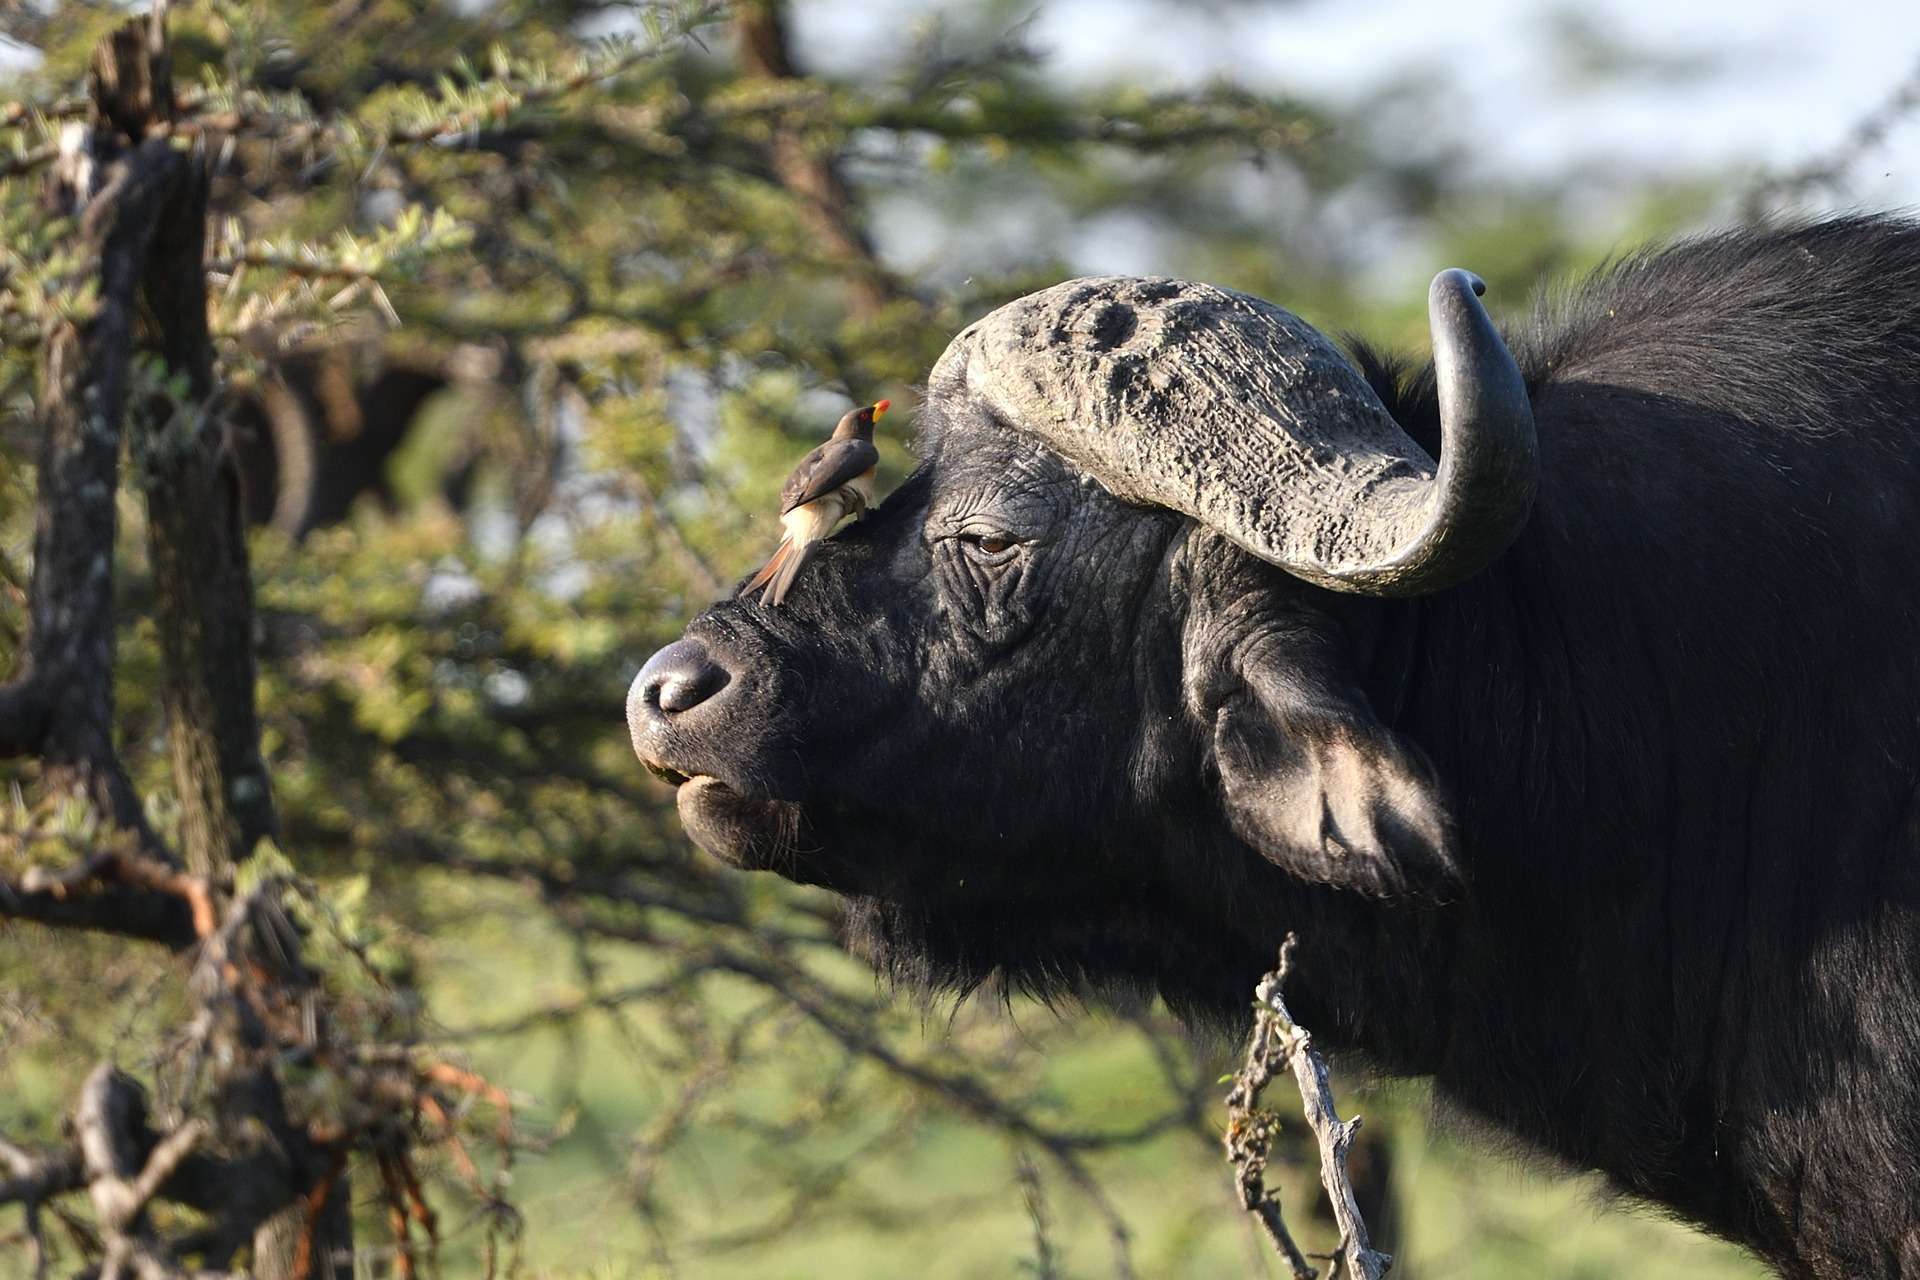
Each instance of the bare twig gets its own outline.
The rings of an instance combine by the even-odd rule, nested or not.
[[[739,953],[716,948],[705,960],[714,969],[728,971],[773,990],[849,1051],[859,1053],[904,1081],[937,1096],[966,1113],[985,1119],[1010,1135],[1026,1139],[1045,1152],[1063,1174],[1086,1199],[1107,1230],[1116,1276],[1129,1280],[1134,1274],[1131,1258],[1131,1232],[1116,1206],[1081,1156],[1082,1151],[1126,1144],[1178,1122],[1179,1113],[1157,1118],[1123,1134],[1060,1133],[1048,1128],[995,1096],[971,1075],[945,1071],[903,1058],[834,1009],[830,993],[792,974]]]
[[[143,1158],[140,1150],[146,1126],[144,1094],[132,1079],[103,1062],[89,1075],[74,1114],[74,1127],[84,1161],[87,1186],[107,1250],[99,1275],[108,1278],[130,1269],[135,1276],[168,1275],[174,1270],[171,1254],[146,1222],[146,1207],[207,1132],[205,1121],[191,1119],[155,1144]]]
[[[1227,1156],[1235,1171],[1234,1187],[1242,1208],[1252,1214],[1276,1249],[1283,1255],[1295,1280],[1314,1280],[1317,1274],[1289,1233],[1278,1198],[1264,1184],[1271,1146],[1279,1130],[1279,1116],[1259,1108],[1260,1095],[1276,1073],[1276,1053],[1283,1063],[1287,1048],[1276,1037],[1275,1019],[1263,1000],[1257,1005],[1255,1027],[1250,1037],[1245,1064],[1235,1076],[1226,1100],[1229,1122],[1223,1139]],[[1290,933],[1280,952],[1277,970],[1262,980],[1261,991],[1272,981],[1277,987],[1290,971],[1295,939]]]
[[[521,1012],[511,1017],[447,1030],[438,1037],[441,1042],[448,1043],[518,1036],[536,1028],[563,1025],[590,1013],[615,1011],[629,1003],[650,1001],[683,992],[691,976],[683,971],[676,971],[664,979],[632,984],[608,990],[598,990],[576,998]]]
[[[12,1175],[0,1183],[0,1204],[19,1202],[23,1205],[29,1262],[34,1280],[43,1280],[48,1271],[49,1259],[39,1217],[41,1202],[83,1185],[84,1170],[78,1151],[66,1149],[38,1156],[0,1137],[0,1164],[6,1164]]]
[[[1058,1280],[1060,1273],[1050,1234],[1050,1221],[1039,1171],[1026,1151],[1020,1150],[1015,1155],[1015,1177],[1033,1231],[1034,1257],[1030,1267],[1037,1280]]]
[[[1227,1099],[1230,1119],[1225,1142],[1242,1205],[1255,1216],[1300,1280],[1311,1280],[1316,1275],[1285,1227],[1278,1203],[1263,1184],[1268,1152],[1279,1123],[1275,1114],[1258,1109],[1259,1095],[1282,1064],[1291,1068],[1302,1099],[1305,1117],[1319,1147],[1322,1179],[1342,1238],[1330,1276],[1345,1272],[1362,1280],[1381,1280],[1393,1264],[1390,1255],[1373,1249],[1346,1170],[1347,1152],[1361,1123],[1358,1117],[1342,1122],[1336,1110],[1328,1068],[1311,1044],[1311,1033],[1294,1021],[1281,995],[1298,941],[1290,932],[1280,951],[1276,969],[1263,977],[1256,989],[1256,1015],[1246,1063],[1236,1075]]]

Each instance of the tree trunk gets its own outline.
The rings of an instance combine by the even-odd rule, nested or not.
[[[64,325],[51,339],[42,400],[44,431],[26,670],[0,692],[0,747],[41,753],[50,786],[81,789],[119,826],[136,832],[149,859],[175,867],[179,861],[152,831],[113,749],[112,593],[117,469],[123,424],[134,417],[133,454],[148,501],[150,550],[163,661],[163,691],[185,857],[192,871],[217,883],[275,827],[254,702],[253,600],[239,480],[214,379],[204,266],[208,191],[204,157],[178,150],[169,136],[174,104],[162,4],[148,18],[125,22],[97,49],[92,70],[93,122],[86,146],[64,158],[54,177],[54,196],[81,211],[82,240],[96,266],[100,297],[91,317]],[[277,1139],[289,1189],[308,1188],[255,1230],[253,1274],[261,1280],[350,1277],[352,1240],[348,1182],[343,1171],[290,1129]],[[158,358],[158,386],[134,361],[137,347]],[[303,1260],[311,1217],[316,1258]]]
[[[156,393],[140,408],[134,446],[146,495],[158,625],[164,661],[163,702],[167,713],[174,780],[181,808],[181,841],[188,868],[198,875],[221,875],[275,830],[271,796],[258,749],[259,732],[254,704],[253,604],[239,476],[214,382],[204,267],[207,194],[206,169],[197,154],[160,215],[143,282],[153,329],[146,336],[182,397]]]
[[[852,199],[832,156],[812,147],[799,129],[776,123],[769,152],[776,177],[798,203],[803,222],[820,244],[824,256],[840,261],[850,270],[849,293],[853,314],[871,320],[901,293],[900,287],[880,263],[868,237],[857,221]],[[796,79],[799,74],[791,58],[782,0],[744,0],[735,9],[734,25],[740,69],[746,77],[774,80]]]

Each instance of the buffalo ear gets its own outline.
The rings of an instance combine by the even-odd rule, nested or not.
[[[1299,679],[1306,671],[1241,673],[1214,711],[1212,747],[1225,810],[1234,832],[1273,863],[1303,880],[1356,891],[1372,896],[1437,903],[1454,898],[1462,880],[1453,856],[1451,824],[1428,763],[1375,719],[1358,689],[1328,683],[1324,665],[1309,690]]]

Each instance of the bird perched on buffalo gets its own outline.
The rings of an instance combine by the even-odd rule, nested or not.
[[[890,408],[889,399],[850,411],[840,419],[828,441],[808,453],[789,476],[781,492],[781,517],[784,533],[776,552],[742,589],[744,595],[765,587],[762,600],[774,606],[781,604],[817,543],[826,538],[846,515],[863,516],[873,499],[873,485],[878,454],[872,440],[875,422]]]

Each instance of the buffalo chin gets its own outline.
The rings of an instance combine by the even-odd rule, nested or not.
[[[772,872],[796,883],[825,887],[845,895],[866,883],[822,848],[801,805],[789,800],[746,794],[711,776],[696,775],[679,786],[675,800],[681,822],[697,846],[722,863],[739,870]]]
[[[979,990],[1003,999],[1019,993],[1052,1004],[1063,1002],[1128,1009],[1156,996],[1192,1028],[1236,1037],[1244,1028],[1248,996],[1260,971],[1259,958],[1236,947],[1216,930],[1197,929],[1160,905],[1116,897],[1045,903],[976,902],[935,906],[867,896],[847,897],[844,929],[848,948],[892,983],[925,996],[967,996]]]
[[[745,794],[711,776],[696,776],[681,784],[676,795],[680,818],[698,847],[735,869],[772,871],[794,882],[825,887],[843,898],[844,942],[893,984],[925,996],[1020,993],[1048,1001],[1127,1007],[1157,996],[1192,1026],[1237,1035],[1243,1026],[1248,998],[1265,957],[1235,946],[1229,936],[1181,916],[1166,899],[1128,893],[1113,884],[1079,886],[1077,890],[1035,897],[1002,883],[961,898],[943,876],[938,893],[897,864],[903,850],[895,847],[892,874],[879,877],[865,860],[834,845],[873,852],[871,831],[816,831],[802,804]]]
[[[795,871],[790,864],[799,827],[799,808],[787,801],[747,796],[711,776],[696,776],[681,784],[676,793],[677,811],[686,830],[699,847],[725,865],[744,870],[771,870],[790,875]]]

